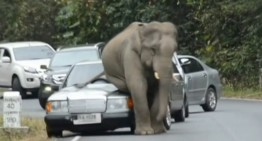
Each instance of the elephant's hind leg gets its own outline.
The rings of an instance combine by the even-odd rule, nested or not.
[[[128,91],[127,88],[126,82],[123,80],[119,78],[108,75],[107,74],[107,79],[112,83],[120,90],[126,92]]]
[[[154,134],[157,134],[166,132],[166,128],[165,127],[163,121],[159,121],[155,120],[152,119],[152,123],[151,124],[154,131]]]
[[[149,109],[148,104],[146,90],[147,92],[147,83],[143,76],[138,77],[138,75],[136,75],[129,79],[135,79],[131,81],[127,81],[129,82],[128,84],[134,104],[135,121],[136,125],[135,134],[140,135],[149,135],[154,134],[154,131],[151,126],[151,122]]]

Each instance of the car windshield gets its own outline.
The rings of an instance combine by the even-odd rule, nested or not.
[[[99,60],[99,57],[98,50],[94,49],[88,49],[84,50],[80,49],[82,50],[68,51],[63,51],[56,53],[56,54],[53,58],[50,65],[50,68],[57,67],[66,66],[70,66],[78,62],[86,60],[89,61],[94,61]]]
[[[100,74],[103,73],[104,69],[102,63],[102,62],[98,63],[93,63],[78,65],[74,66],[74,67],[70,72],[67,78],[66,79],[65,83],[63,87],[67,87],[72,86],[78,84],[84,84],[89,81],[96,77]]]
[[[56,53],[48,46],[31,46],[29,47],[23,47],[15,48],[13,49],[14,53],[15,59],[20,61],[24,60],[28,60],[43,59],[47,59],[53,57],[53,55]]]

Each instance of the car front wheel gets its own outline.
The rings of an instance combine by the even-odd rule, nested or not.
[[[12,82],[12,91],[19,91],[22,98],[26,98],[27,97],[26,92],[26,91],[21,85],[19,78],[15,77]]]
[[[186,96],[185,98],[185,117],[188,118],[189,116],[189,106]]]
[[[171,111],[170,112],[170,107],[168,104],[167,109],[166,118],[165,118],[163,122],[164,122],[164,125],[167,130],[169,130],[171,126],[172,122]]]
[[[206,95],[206,100],[205,104],[201,105],[204,111],[206,112],[211,111],[215,111],[217,104],[217,97],[216,93],[214,89],[210,87],[211,88],[208,88]]]
[[[186,111],[187,107],[184,99],[184,103],[181,109],[175,113],[174,118],[176,122],[184,122],[186,117]]]
[[[45,110],[45,106],[47,101],[41,97],[37,98],[39,99],[39,103],[42,109]]]

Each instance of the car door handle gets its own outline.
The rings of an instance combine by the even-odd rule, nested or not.
[[[188,77],[188,80],[192,80],[192,78],[190,77]]]
[[[203,77],[207,77],[207,74],[205,73],[204,72]]]

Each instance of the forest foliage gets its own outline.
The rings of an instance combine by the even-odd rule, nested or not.
[[[177,25],[179,33],[178,41],[180,54],[190,54],[198,57],[212,67],[219,70],[223,82],[235,88],[254,87],[258,86],[259,66],[258,60],[262,58],[262,3],[258,0],[156,0],[0,0],[0,41],[4,42],[30,40],[37,40],[47,42],[55,47],[62,45],[67,45],[89,43],[107,41],[133,21],[149,22],[152,21],[169,21]]]

